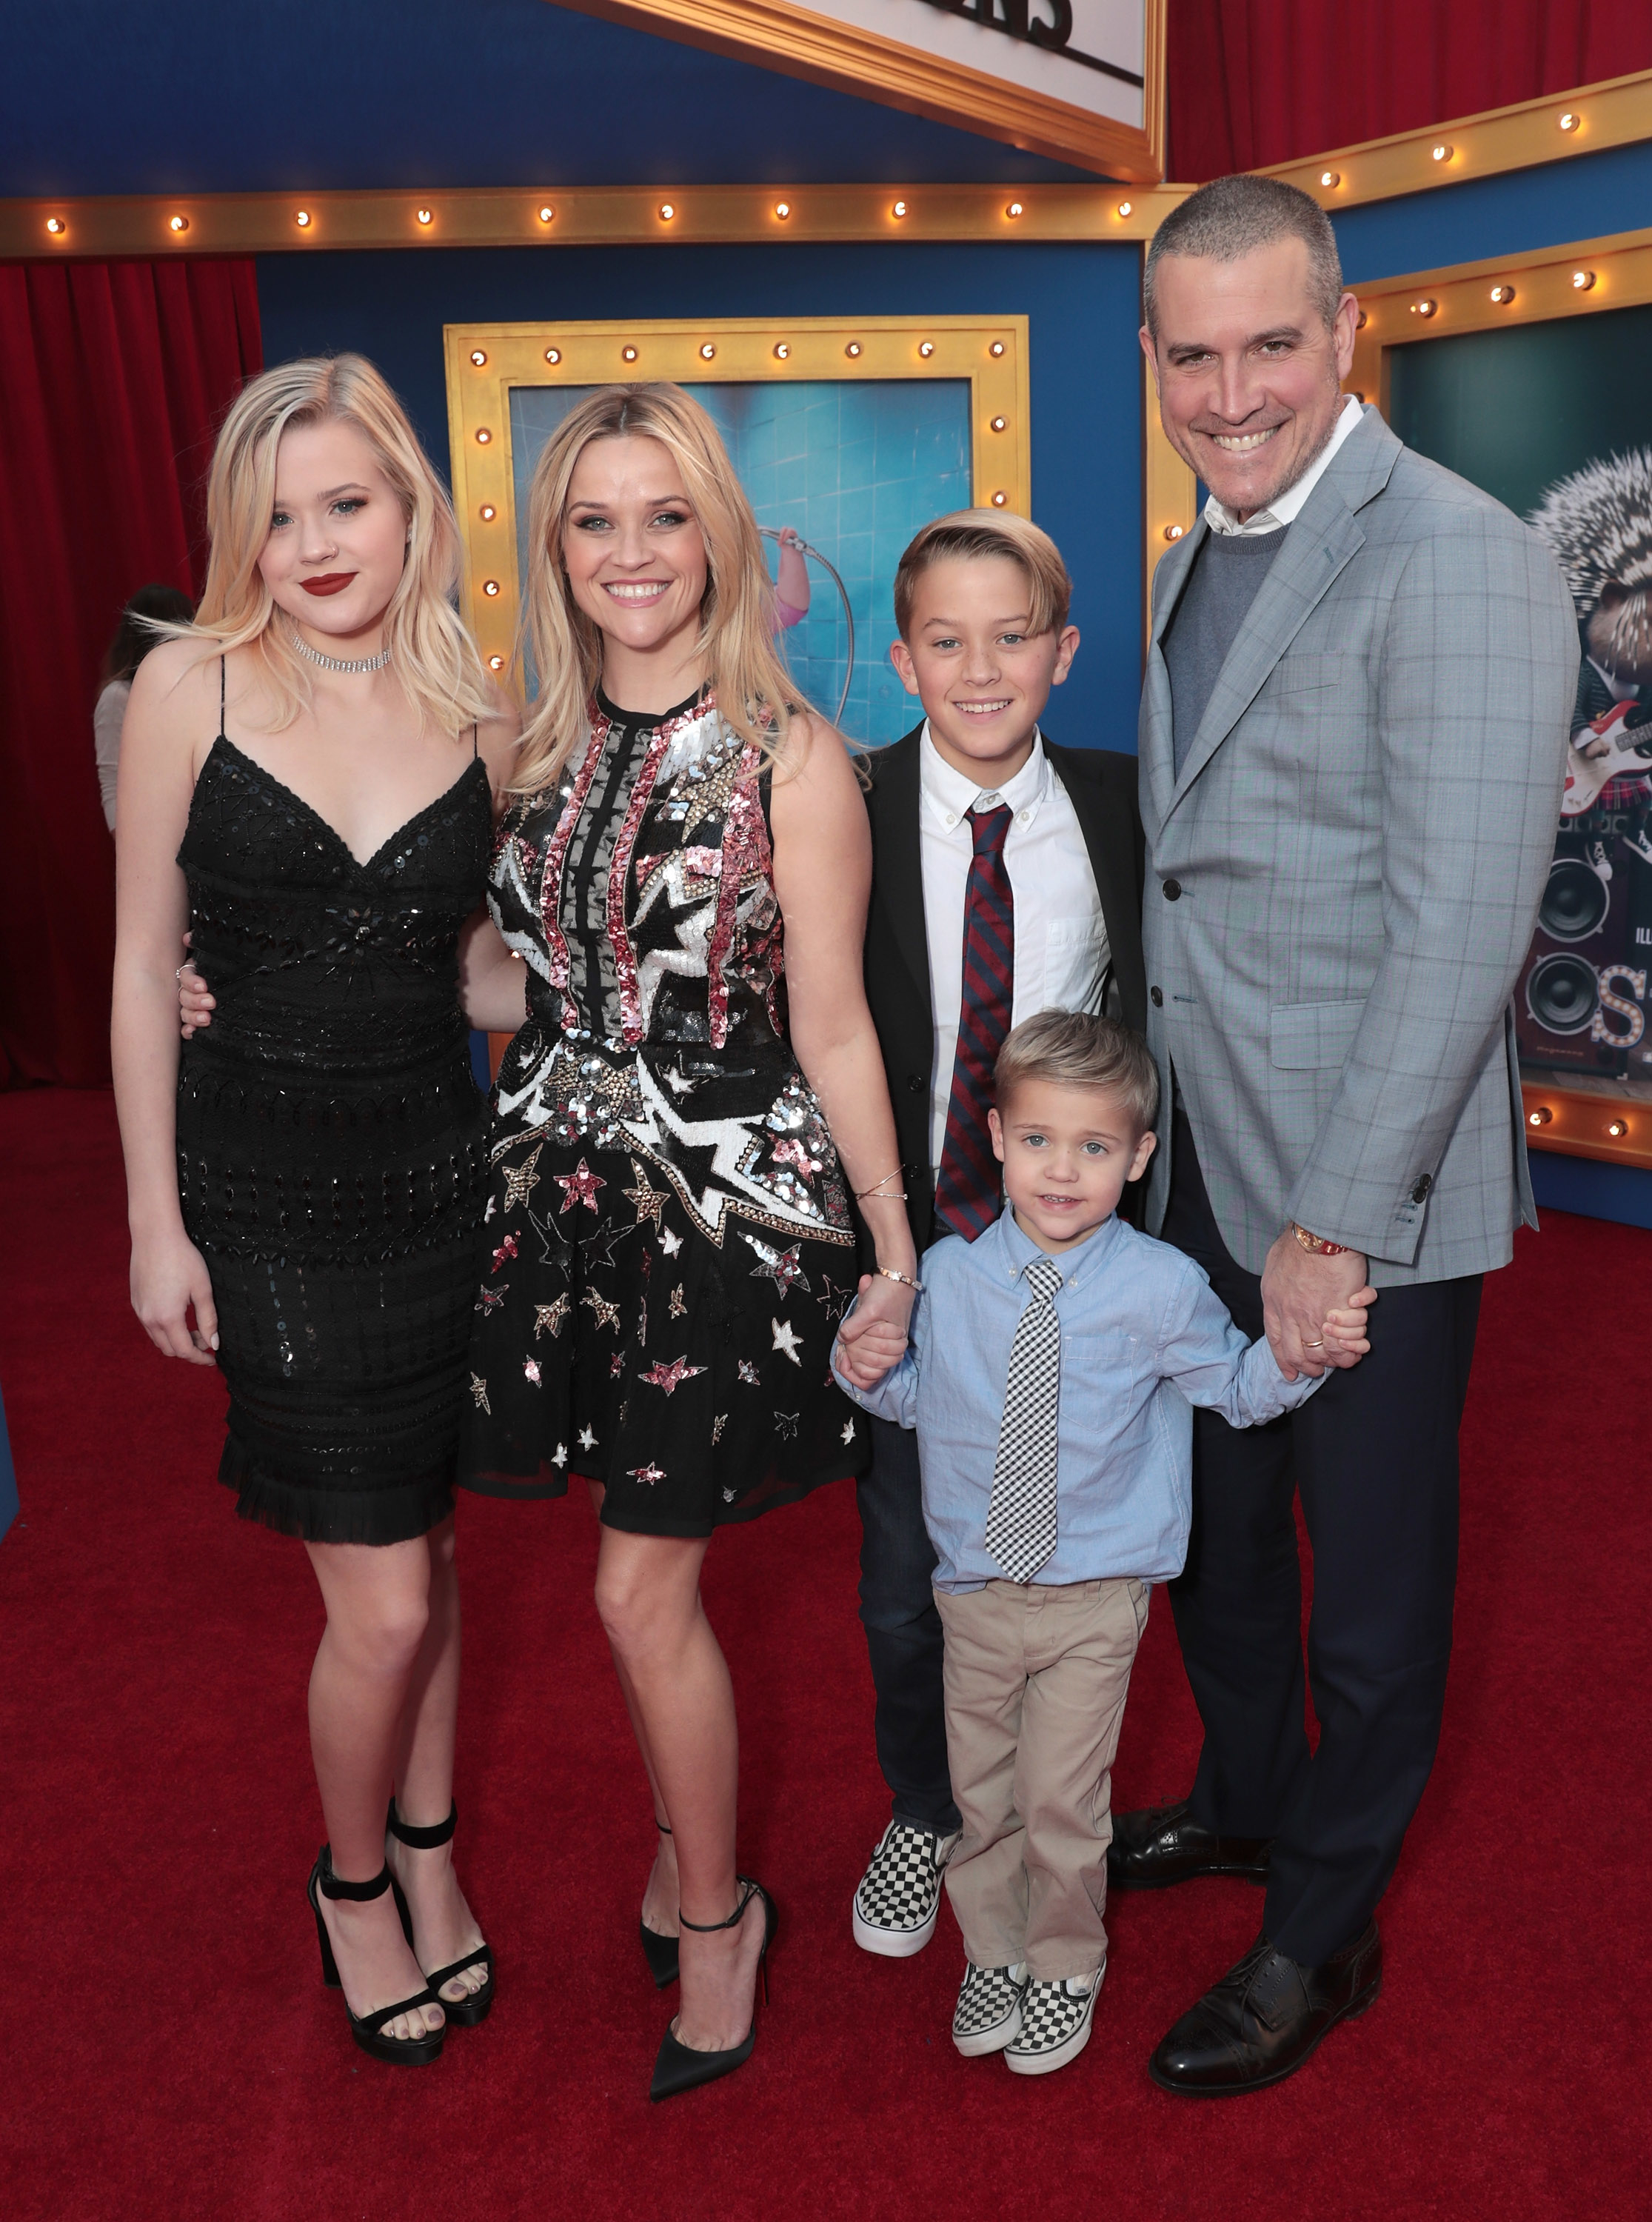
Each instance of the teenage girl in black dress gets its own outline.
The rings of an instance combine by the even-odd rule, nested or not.
[[[241,1515],[304,1540],[328,1610],[309,1691],[312,1750],[329,1836],[310,1881],[326,1979],[341,1982],[356,2041],[382,2059],[422,2063],[440,2053],[446,2024],[479,2021],[493,2000],[493,1966],[452,1870],[452,1770],[460,1657],[452,1491],[486,1171],[485,1107],[471,1078],[458,990],[460,934],[481,901],[491,828],[490,778],[505,779],[514,733],[448,601],[459,551],[452,511],[397,403],[370,364],[347,356],[272,369],[242,392],[220,436],[210,488],[210,566],[197,620],[146,657],[134,682],[121,765],[114,1066],[129,1189],[134,1308],[162,1353],[222,1370],[232,1397],[221,1478],[236,1489]],[[215,994],[215,1022],[178,1051],[175,977],[186,928]]]

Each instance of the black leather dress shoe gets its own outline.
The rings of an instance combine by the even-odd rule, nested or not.
[[[1204,1876],[1236,1877],[1258,1883],[1267,1882],[1273,1840],[1220,1836],[1188,1818],[1189,1801],[1185,1799],[1168,1805],[1114,1816],[1113,1837],[1108,1851],[1108,1877],[1111,1888],[1161,1887]]]
[[[1299,1966],[1262,1938],[1167,2034],[1152,2056],[1148,2070],[1154,2082],[1168,2091],[1195,2096],[1236,2095],[1280,2082],[1303,2063],[1336,2023],[1362,2014],[1379,1997],[1383,1970],[1380,1941],[1374,1918],[1355,1941],[1319,1967]]]

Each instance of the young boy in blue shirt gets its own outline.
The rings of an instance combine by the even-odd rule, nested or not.
[[[910,1345],[900,1359],[876,1329],[834,1353],[838,1379],[868,1412],[917,1431],[924,1519],[936,1556],[934,1594],[945,1631],[944,1696],[948,1763],[963,1831],[944,1877],[968,1955],[952,2034],[967,2056],[1002,2051],[1013,2072],[1036,2075],[1062,2067],[1086,2044],[1104,1967],[1110,1774],[1150,1585],[1181,1571],[1191,1513],[1191,1402],[1217,1410],[1234,1427],[1262,1423],[1306,1401],[1317,1379],[1286,1380],[1266,1340],[1249,1345],[1192,1259],[1123,1223],[1116,1207],[1152,1156],[1158,1079],[1144,1040],[1102,1016],[1048,1011],[1013,1029],[997,1061],[990,1133],[1009,1200],[1003,1215],[973,1243],[951,1236],[925,1254]],[[1364,1353],[1366,1290],[1323,1324],[1326,1360],[1347,1365]]]

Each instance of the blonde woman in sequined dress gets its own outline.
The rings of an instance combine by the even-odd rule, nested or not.
[[[531,489],[527,611],[535,667],[544,678],[495,851],[490,901],[501,938],[476,951],[467,1004],[474,1023],[517,1030],[500,1074],[462,1482],[504,1497],[560,1496],[573,1473],[589,1483],[603,1522],[596,1592],[653,1792],[660,1849],[642,1901],[643,1948],[661,1988],[681,1969],[680,2009],[662,2042],[652,2090],[661,2098],[740,2066],[754,2041],[754,1981],[776,1918],[767,1894],[735,1874],[735,1713],[726,1663],[699,1601],[699,1572],[710,1536],[863,1467],[866,1424],[831,1383],[827,1358],[840,1317],[860,1287],[855,1333],[903,1346],[916,1273],[882,1063],[862,992],[861,948],[871,873],[867,817],[842,737],[798,704],[773,649],[773,594],[751,512],[710,418],[675,386],[607,388],[578,404],[544,450]],[[876,1251],[876,1273],[859,1275],[853,1196]]]

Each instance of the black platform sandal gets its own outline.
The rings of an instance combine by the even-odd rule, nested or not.
[[[649,2098],[656,2101],[681,2093],[730,2074],[745,2063],[754,2051],[756,2031],[755,2008],[747,2039],[734,2048],[708,2052],[682,2045],[669,2026],[664,2036],[656,2058]],[[778,1927],[778,1911],[772,1899],[753,1878],[736,1877],[742,1891],[737,1908],[727,1919],[715,1924],[697,1924],[679,1915],[682,1928],[701,1934],[735,1929],[740,1924],[754,1897],[762,1899],[765,1911],[765,1934],[757,1967],[766,2006],[768,2001],[767,1958]]]
[[[418,2038],[397,2039],[383,2035],[385,2025],[400,2015],[434,2002],[449,2011],[428,1986],[422,1993],[359,2018],[346,2007],[354,2042],[371,2056],[393,2064],[429,2064],[441,2056],[446,2031],[445,2026]],[[312,1870],[306,1892],[316,1918],[324,1985],[342,1988],[330,1940],[321,1910],[318,1893],[333,1900],[372,1901],[394,1886],[387,1864],[368,1882],[349,1882],[336,1877],[332,1869],[329,1845],[323,1845]]]
[[[427,1974],[430,1991],[450,2024],[463,2027],[479,2026],[491,2011],[497,1993],[493,1956],[486,1942],[453,1963]],[[392,1796],[386,1822],[387,1833],[410,1849],[435,1849],[451,1841],[457,1825],[456,1802],[452,1803],[446,1821],[424,1829],[412,1826],[401,1820]],[[443,1986],[465,1971],[485,1962],[488,1964],[488,1978],[479,1990],[455,2002],[440,1995]],[[392,1880],[398,1911],[410,1947],[413,1942],[411,1915],[400,1886]]]
[[[679,1938],[652,1930],[645,1922],[639,1919],[641,1949],[656,1989],[663,1991],[679,1979]],[[656,1828],[668,1837],[673,1833],[668,1824],[656,1819]]]

